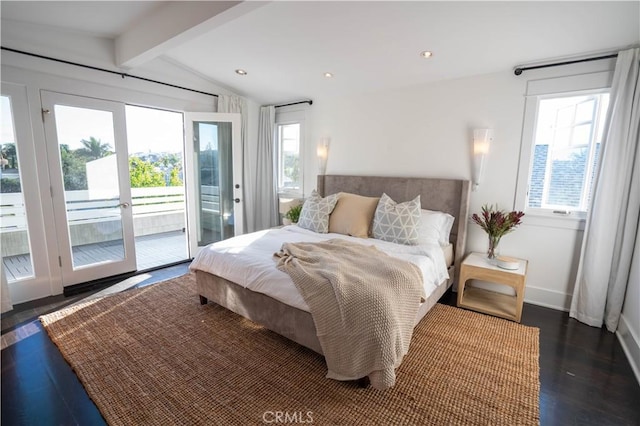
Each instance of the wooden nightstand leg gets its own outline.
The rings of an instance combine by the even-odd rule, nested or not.
[[[462,272],[459,279],[457,293],[457,306],[460,306],[461,302],[462,302],[465,286],[468,279],[466,273]]]
[[[519,280],[519,282],[517,286],[516,287],[517,304],[516,311],[516,322],[520,323],[521,321],[522,312],[523,308],[524,288],[524,280]]]

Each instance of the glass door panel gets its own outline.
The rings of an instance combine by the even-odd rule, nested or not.
[[[106,111],[61,105],[55,105],[55,115],[60,162],[59,166],[63,179],[66,214],[66,225],[73,255],[72,264],[75,269],[95,264],[121,260],[125,258],[117,164],[117,156],[114,147],[113,113]]]
[[[9,283],[24,279],[33,277],[34,273],[24,196],[22,186],[20,160],[18,155],[11,98],[3,95],[0,99],[1,115],[0,166],[0,192],[2,200],[0,204],[0,237],[2,257],[4,272]]]
[[[197,230],[198,246],[204,246],[212,242],[222,240],[223,226],[219,182],[220,178],[219,157],[219,151],[217,123],[193,122],[194,146],[195,155],[196,173],[199,179],[197,183],[198,199],[197,213],[198,219]]]
[[[191,113],[186,115],[186,128],[187,140],[192,142],[187,146],[190,153],[186,162],[188,175],[193,176],[193,185],[187,185],[189,193],[190,219],[189,227],[192,231],[191,256],[195,255],[200,247],[238,235],[243,232],[242,173],[240,138],[240,115],[236,114]]]
[[[202,246],[229,238],[235,235],[234,222],[233,174],[232,151],[232,125],[228,122],[197,122],[193,122],[194,148],[196,155],[196,164],[199,181],[198,187],[199,195],[198,215],[200,219],[198,229],[198,245]]]
[[[186,229],[186,211],[183,158],[184,136],[183,113],[152,108],[126,105],[126,111],[129,164],[137,264],[139,271],[189,259]]]
[[[43,91],[42,98],[49,158],[54,212],[63,282],[64,286],[136,270],[131,207],[131,196],[129,184],[124,105],[119,103]]]

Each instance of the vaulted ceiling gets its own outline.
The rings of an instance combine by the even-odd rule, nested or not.
[[[441,80],[510,70],[521,64],[605,52],[640,43],[640,3],[636,1],[497,2],[373,1],[335,2],[329,1],[217,2],[113,1],[55,1],[33,2],[1,1],[1,19],[29,23],[113,40],[113,66],[132,73],[140,66],[156,58],[165,58],[206,78],[262,103],[278,103],[322,96],[340,96],[389,90]],[[420,55],[424,51],[434,52],[428,60]],[[236,69],[244,69],[247,75],[237,75]],[[334,74],[331,78],[323,76],[327,72]]]

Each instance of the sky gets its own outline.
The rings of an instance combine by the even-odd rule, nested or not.
[[[5,96],[1,96],[0,101],[0,126],[1,124],[0,133],[0,143],[15,143],[15,138],[13,130],[11,110],[10,107],[10,102],[9,98]]]
[[[171,152],[176,153],[182,151],[183,147],[183,114],[174,112],[142,107],[130,106],[126,106],[127,137],[128,141],[128,151],[131,153],[155,151],[153,152]]]
[[[126,110],[127,144],[129,153],[149,152],[169,152],[176,153],[182,151],[183,141],[183,114],[175,112],[127,105]],[[59,143],[68,145],[72,149],[82,148],[80,140],[93,137],[114,147],[114,133],[111,112],[106,111],[56,105],[55,113]],[[15,143],[11,111],[10,98],[3,95],[0,99],[1,116],[0,143]]]

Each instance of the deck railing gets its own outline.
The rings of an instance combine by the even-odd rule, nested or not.
[[[98,193],[87,190],[80,191],[66,191],[67,217],[73,246],[109,240],[109,234],[114,233],[118,237],[120,210],[119,200],[107,198]],[[185,202],[184,187],[168,187],[132,188],[132,209],[134,224],[134,234],[139,236],[185,229]],[[22,193],[2,193],[1,197],[0,234],[3,256],[29,253],[26,213]],[[202,187],[203,206],[212,211],[219,211],[219,195],[218,187]]]

